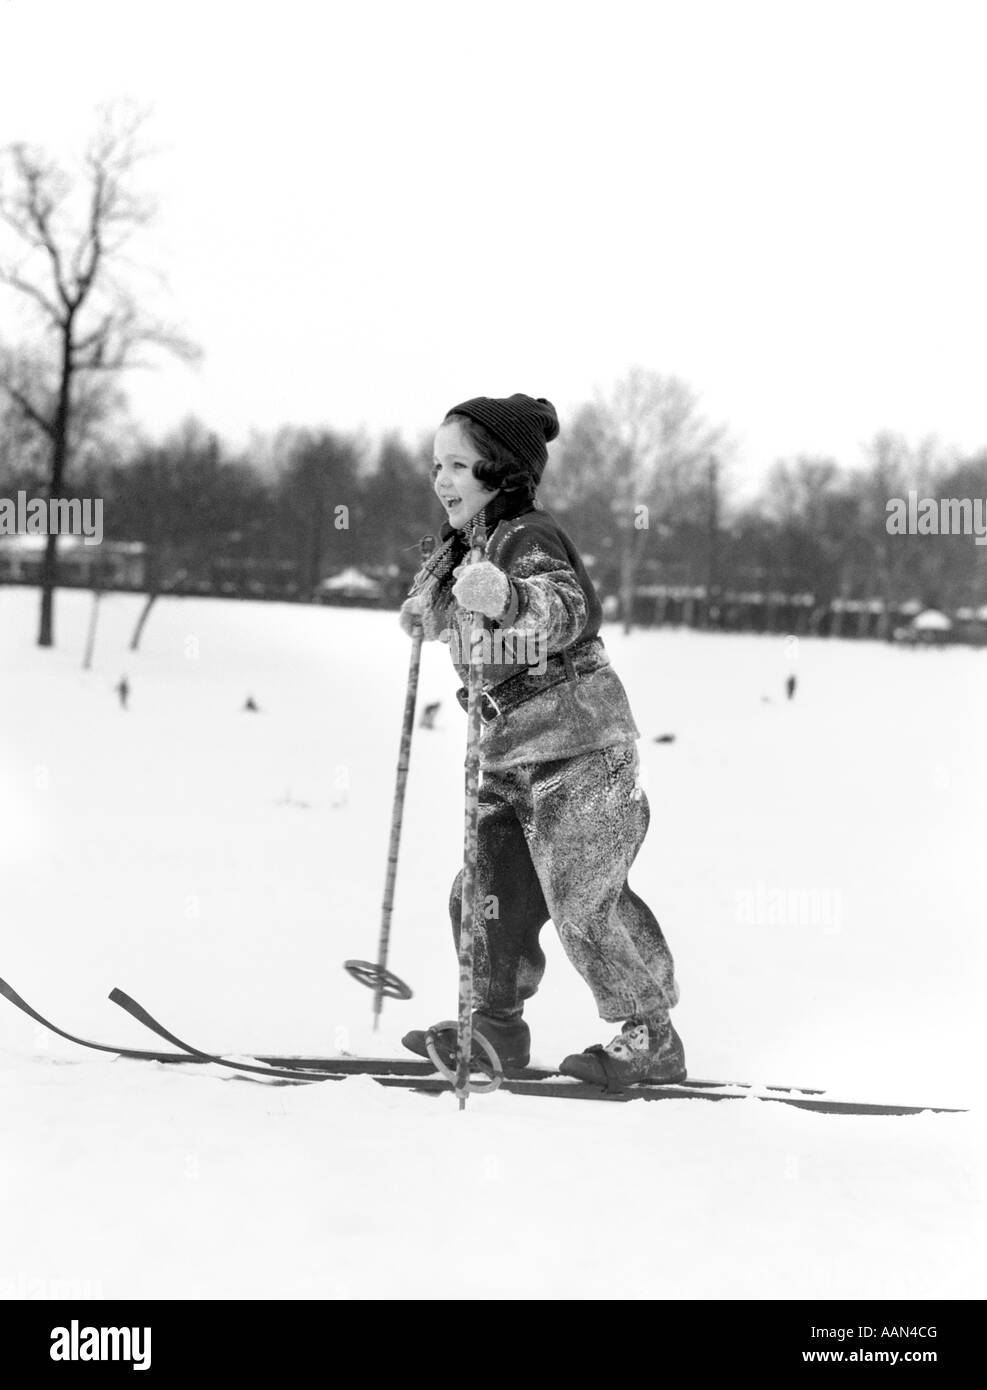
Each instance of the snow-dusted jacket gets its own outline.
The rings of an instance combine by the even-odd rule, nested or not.
[[[634,741],[639,737],[623,687],[598,635],[602,613],[598,596],[573,543],[560,525],[536,503],[510,492],[501,492],[483,512],[488,531],[485,557],[507,574],[511,592],[507,610],[496,623],[488,620],[483,684],[496,700],[497,686],[558,652],[570,652],[575,679],[555,684],[481,725],[481,766],[490,770],[572,757],[591,750]],[[468,559],[470,535],[444,524],[441,543],[417,573],[410,592],[421,601],[424,638],[448,642],[458,676],[465,686],[469,673],[469,617],[450,593],[459,566]]]

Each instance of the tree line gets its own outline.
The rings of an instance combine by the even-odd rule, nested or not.
[[[947,609],[987,604],[987,550],[970,535],[889,534],[887,522],[890,498],[987,498],[987,451],[958,460],[886,432],[873,439],[857,468],[843,467],[833,459],[801,456],[775,463],[760,494],[741,504],[731,499],[731,474],[716,452],[718,434],[705,426],[685,386],[673,379],[641,372],[655,399],[673,395],[689,432],[675,439],[667,428],[651,458],[639,434],[633,448],[621,436],[611,403],[590,402],[576,412],[549,460],[539,497],[589,557],[597,586],[629,611],[641,586],[702,589],[711,604],[732,594],[810,594],[820,608],[839,600],[880,599],[890,608],[909,600]],[[82,453],[64,495],[103,498],[105,539],[145,543],[154,585],[166,592],[190,576],[206,577],[224,563],[243,576],[279,563],[293,596],[310,598],[323,578],[353,564],[385,580],[392,598],[403,592],[418,563],[418,540],[436,532],[443,519],[430,484],[431,438],[412,448],[394,434],[372,447],[362,437],[341,431],[286,429],[239,452],[192,419],[160,441],[127,443],[111,436]],[[27,433],[11,425],[0,434],[0,495],[44,490],[44,456]]]
[[[151,311],[153,296],[139,282],[138,236],[153,214],[153,204],[138,192],[143,116],[126,108],[104,110],[77,171],[22,143],[0,151],[0,283],[31,322],[19,342],[0,341],[0,498],[22,490],[51,499],[102,498],[105,539],[144,543],[152,593],[209,583],[218,570],[241,577],[247,593],[272,588],[287,597],[310,598],[324,577],[354,564],[381,576],[392,599],[400,596],[417,565],[419,539],[441,523],[430,480],[431,438],[410,447],[396,434],[370,448],[363,437],[332,429],[286,429],[236,451],[201,424],[190,420],[159,442],[138,438],[126,420],[124,374],[164,351],[192,362],[198,349]],[[949,609],[987,605],[987,547],[964,535],[891,534],[887,505],[914,494],[987,502],[987,448],[968,457],[888,432],[876,436],[853,465],[807,454],[776,462],[760,495],[742,503],[736,500],[727,428],[706,418],[693,388],[674,376],[636,366],[608,392],[570,412],[546,470],[540,497],[586,554],[597,585],[631,624],[641,591],[700,595],[707,623],[725,625],[738,602],[799,596],[819,610],[856,600],[880,600],[888,611],[907,600]],[[53,534],[45,543],[38,644],[53,644],[58,542]]]

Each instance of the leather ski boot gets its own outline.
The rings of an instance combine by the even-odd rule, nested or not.
[[[684,1081],[687,1077],[683,1044],[669,1020],[648,1020],[633,1018],[625,1022],[620,1033],[606,1045],[593,1045],[582,1053],[569,1055],[561,1063],[559,1069],[562,1074],[613,1091],[638,1083],[667,1084]]]
[[[483,1035],[491,1045],[505,1069],[522,1069],[530,1062],[530,1030],[520,1015],[499,1018],[477,1009],[472,1016],[472,1028]],[[455,1064],[457,1033],[455,1026],[438,1030],[436,1034],[436,1047],[439,1055],[449,1067]],[[418,1056],[428,1058],[425,1030],[413,1030],[402,1038],[403,1045]],[[489,1061],[486,1053],[474,1043],[472,1051],[472,1063],[488,1067]]]

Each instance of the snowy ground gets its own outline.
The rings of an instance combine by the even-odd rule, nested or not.
[[[631,882],[657,911],[675,952],[683,995],[676,1017],[693,1075],[822,1086],[858,1098],[974,1107],[968,1115],[870,1119],[818,1116],[760,1102],[590,1105],[496,1095],[468,1105],[384,1090],[363,1079],[290,1089],[103,1058],[52,1037],[0,1000],[0,1297],[424,1297],[439,1289],[480,1297],[983,1297],[983,869],[987,652],[902,652],[877,645],[667,632],[604,634],[638,720],[653,823]],[[387,1003],[380,1035],[370,1032],[370,997],[341,970],[344,957],[374,957],[408,646],[392,614],[201,600],[160,601],[137,657],[125,649],[141,600],[117,595],[104,600],[93,671],[80,671],[89,595],[59,595],[55,651],[34,648],[37,593],[0,588],[0,909],[0,974],[45,1014],[81,1035],[144,1047],[150,1035],[105,999],[117,984],[203,1049],[397,1053],[402,1031],[455,1013],[456,977],[444,906],[460,851],[464,727],[445,650],[426,648],[420,699],[442,699],[438,729],[415,732],[390,963],[417,991],[411,1003]],[[545,1063],[611,1035],[547,927],[547,981],[529,1010],[536,1060]],[[121,711],[112,687],[124,672],[132,682],[131,709]],[[789,669],[800,678],[796,700],[783,700]]]

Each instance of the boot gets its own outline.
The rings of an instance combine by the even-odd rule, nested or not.
[[[505,1069],[521,1069],[528,1065],[530,1058],[530,1031],[520,1014],[506,1018],[499,1018],[477,1009],[472,1016],[472,1031],[481,1033],[491,1045]],[[436,1046],[439,1055],[448,1066],[454,1066],[456,1055],[457,1029],[453,1027],[438,1030],[436,1034]],[[418,1056],[428,1058],[424,1030],[413,1030],[402,1038],[403,1045]],[[474,1043],[472,1051],[472,1061],[485,1066],[490,1065],[486,1053]]]
[[[687,1079],[683,1044],[671,1023],[667,1018],[659,1020],[631,1019],[624,1023],[621,1032],[608,1045],[594,1045],[579,1054],[568,1055],[558,1069],[563,1074],[614,1092],[634,1083],[669,1084]]]

